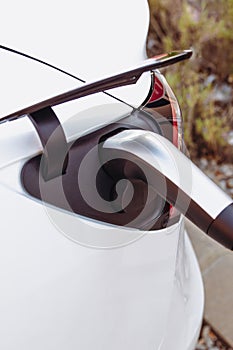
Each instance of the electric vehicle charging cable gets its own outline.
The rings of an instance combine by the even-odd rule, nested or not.
[[[165,137],[150,131],[138,130],[125,130],[107,139],[101,147],[100,153],[103,163],[110,153],[113,158],[123,158],[131,161],[138,165],[145,172],[148,184],[154,188],[159,194],[208,235],[229,249],[233,250],[233,204],[232,199],[211,180]]]

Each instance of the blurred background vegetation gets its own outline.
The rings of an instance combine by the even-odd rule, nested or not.
[[[176,49],[193,49],[193,57],[188,61],[169,67],[165,73],[167,79],[174,91],[180,104],[184,120],[184,128],[185,142],[190,153],[192,159],[203,157],[207,159],[214,159],[218,162],[227,161],[232,163],[233,159],[233,108],[232,101],[233,73],[233,0],[149,0],[151,12],[150,30],[147,45],[149,57],[164,52]]]

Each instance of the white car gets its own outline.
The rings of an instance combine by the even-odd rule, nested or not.
[[[147,67],[171,56],[163,55],[147,62],[145,47],[149,21],[148,1],[112,1],[102,0],[91,3],[71,0],[59,3],[52,0],[35,3],[23,0],[19,2],[6,2],[1,12],[0,74],[1,78],[0,145],[0,186],[1,208],[0,237],[0,348],[10,350],[91,350],[143,350],[190,350],[195,348],[202,321],[204,299],[202,281],[195,255],[184,228],[183,216],[167,201],[160,188],[154,189],[140,163],[135,164],[127,154],[128,140],[132,141],[135,152],[140,138],[164,140],[175,146],[169,152],[172,161],[182,150],[182,122],[179,107],[172,91],[161,73]],[[132,78],[119,72],[130,71],[128,67],[140,67],[136,84],[127,86]],[[160,169],[160,159],[147,158],[147,150],[143,161],[152,164],[153,171]],[[229,205],[225,196],[221,207]],[[52,103],[54,96],[58,96],[56,104]],[[87,96],[93,86],[92,95]],[[116,149],[120,136],[120,147]]]

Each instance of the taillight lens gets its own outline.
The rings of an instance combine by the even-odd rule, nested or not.
[[[165,78],[161,73],[157,72],[153,72],[152,77],[152,88],[147,101],[143,109],[149,111],[153,116],[159,124],[163,132],[163,136],[169,139],[175,146],[181,150],[183,149],[183,135],[182,120],[181,111],[177,100],[172,90],[167,82]]]
[[[143,109],[149,112],[156,120],[160,127],[163,136],[170,140],[177,148],[183,151],[183,134],[182,117],[180,108],[177,100],[171,88],[165,78],[160,72],[157,71],[152,73],[152,88],[148,97],[148,99]],[[170,219],[180,216],[178,212],[174,207],[170,206]]]

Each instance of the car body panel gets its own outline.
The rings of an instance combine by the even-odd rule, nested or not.
[[[8,47],[54,66],[70,74],[68,75],[36,61],[0,48],[0,65],[1,79],[0,86],[2,102],[0,117],[12,113],[22,107],[29,106],[44,99],[75,88],[83,84],[79,79],[90,82],[132,67],[146,58],[145,44],[149,22],[149,12],[148,5],[146,0],[135,2],[131,0],[126,2],[122,0],[118,1],[117,5],[105,0],[101,0],[91,3],[91,11],[88,2],[70,0],[59,3],[53,0],[47,1],[43,0],[36,5],[27,0],[19,2],[9,1],[1,7],[2,20],[0,24],[1,38],[1,45]],[[149,74],[144,74],[137,85],[115,89],[111,92],[116,96],[137,107],[145,100],[151,83]],[[80,111],[84,102],[85,107],[98,104],[109,103],[108,95],[88,98],[86,102],[75,101],[54,108],[62,122]]]
[[[10,350],[56,350],[92,349],[101,350],[117,349],[126,350],[168,350],[172,349],[191,350],[194,346],[201,323],[203,308],[203,288],[194,252],[184,231],[182,216],[178,223],[166,229],[145,232],[95,221],[45,204],[31,197],[25,192],[20,179],[22,167],[28,159],[42,152],[42,146],[34,128],[28,118],[24,118],[0,125],[0,286],[0,348]],[[90,3],[79,0],[62,2],[43,0],[37,3],[23,0],[19,2],[9,0],[1,9],[1,44],[27,54],[70,73],[73,77],[45,65],[13,53],[5,53],[0,66],[5,78],[0,81],[2,101],[1,117],[24,104],[31,103],[83,84],[74,77],[91,81],[133,66],[146,58],[146,38],[149,21],[148,1],[121,0],[117,2],[101,0]],[[99,94],[53,108],[65,129],[66,139],[70,141],[114,121],[119,120],[132,111],[131,107],[103,94]],[[146,73],[134,86],[115,89],[110,93],[134,106],[140,106],[148,96],[151,86],[151,75]]]
[[[5,199],[1,206],[1,217],[0,271],[1,289],[0,307],[1,311],[0,324],[1,331],[0,346],[12,350],[17,348],[32,349],[68,349],[81,348],[87,350],[94,347],[98,349],[160,349],[168,332],[167,323],[172,316],[185,322],[182,326],[182,333],[186,332],[187,323],[195,317],[194,325],[201,324],[194,313],[193,306],[189,304],[189,314],[185,312],[187,301],[194,291],[190,290],[190,281],[196,278],[197,271],[193,274],[176,270],[184,267],[182,263],[194,258],[190,249],[186,251],[179,244],[183,228],[182,222],[167,229],[155,231],[138,236],[138,232],[120,227],[106,227],[107,225],[76,216],[77,242],[69,238],[69,232],[64,232],[56,216],[52,216],[45,206],[21,192],[13,190],[12,174],[18,175],[19,163],[1,170],[0,195]],[[88,247],[87,236],[102,235],[104,229],[106,236],[100,238],[107,242],[105,249],[98,247]],[[175,303],[179,302],[180,308],[171,310],[172,297],[175,292]],[[201,302],[195,312],[202,309],[203,301],[199,293],[198,298]],[[183,339],[176,332],[176,343]],[[6,178],[9,172],[9,185],[2,177]],[[170,329],[169,336],[174,336],[174,329]],[[177,251],[179,251],[181,261],[177,260]],[[190,251],[191,257],[184,257]],[[181,279],[185,285],[180,285]],[[178,349],[187,349],[183,346]],[[177,283],[178,289],[174,291]]]

